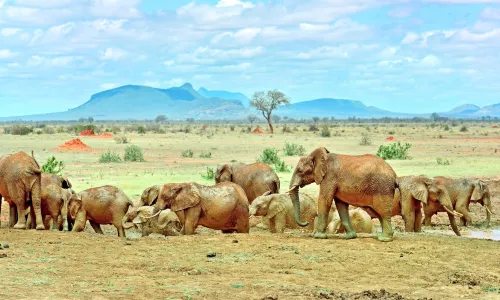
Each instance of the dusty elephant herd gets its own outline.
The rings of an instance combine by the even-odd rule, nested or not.
[[[285,228],[296,228],[307,227],[315,238],[327,238],[327,233],[344,233],[344,239],[356,238],[359,232],[374,233],[372,219],[378,218],[383,231],[376,237],[381,241],[391,241],[393,237],[392,216],[402,215],[406,232],[420,232],[422,225],[431,226],[431,216],[439,212],[446,212],[455,235],[461,235],[454,217],[460,218],[461,226],[472,225],[472,220],[469,211],[469,203],[479,203],[486,208],[486,225],[489,226],[492,209],[489,189],[485,182],[475,179],[451,179],[443,177],[410,176],[398,177],[390,165],[379,157],[367,154],[355,156],[330,153],[325,147],[320,147],[300,158],[293,173],[288,191],[280,194],[280,180],[272,168],[263,163],[232,163],[218,166],[214,185],[208,186],[192,182],[155,185],[146,188],[138,202],[134,202],[119,188],[109,185],[87,189],[78,193],[74,192],[70,181],[66,177],[43,173],[33,154],[21,152],[0,157],[0,215],[2,197],[9,205],[9,227],[17,229],[35,228],[39,230],[57,229],[63,231],[65,222],[69,231],[83,231],[88,221],[96,233],[102,233],[100,225],[113,224],[117,229],[119,237],[126,237],[125,230],[135,228],[142,231],[142,237],[155,232],[167,236],[193,234],[199,225],[226,233],[249,233],[251,217],[262,217],[262,222],[257,226],[268,229],[274,233],[282,233]],[[314,182],[319,186],[319,193],[316,200],[306,193],[299,193],[299,189]]]

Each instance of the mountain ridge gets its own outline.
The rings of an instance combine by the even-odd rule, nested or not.
[[[180,86],[164,89],[130,84],[92,94],[89,100],[78,106],[63,112],[59,112],[24,116],[0,117],[0,121],[14,121],[18,120],[41,121],[65,121],[91,117],[97,120],[104,120],[153,119],[160,114],[165,115],[170,119],[179,120],[188,118],[205,119],[241,119],[251,114],[261,115],[253,108],[249,107],[250,100],[242,93],[219,90],[211,90],[201,87],[196,91],[190,82]],[[367,105],[357,100],[326,98],[320,98],[312,100],[297,102],[287,106],[280,107],[275,111],[277,115],[296,118],[329,117],[343,118],[354,117],[368,118],[395,117],[407,118],[414,117],[427,117],[431,114],[418,114],[394,112]],[[496,117],[500,116],[500,103],[481,107],[471,104],[460,105],[446,112],[437,113],[441,116],[463,118],[478,118],[487,116]]]

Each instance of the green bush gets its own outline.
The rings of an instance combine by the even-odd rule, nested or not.
[[[52,157],[48,158],[47,162],[42,166],[42,172],[45,173],[59,175],[61,175],[63,170],[65,166],[63,162],[61,161],[57,161],[57,160],[53,155]]]
[[[125,150],[124,161],[133,162],[145,162],[144,157],[142,149],[139,146],[135,145],[129,145]]]
[[[263,152],[257,160],[257,161],[265,163],[269,165],[272,165],[277,163],[281,161],[278,155],[279,150],[278,149],[270,148],[265,148]]]
[[[113,139],[115,140],[117,144],[127,144],[129,143],[128,138],[124,136],[119,136],[121,137],[117,137]]]
[[[138,126],[137,128],[137,132],[140,134],[145,134],[146,132],[146,128],[143,126]]]
[[[460,132],[468,132],[468,130],[467,126],[463,125],[460,129]]]
[[[436,161],[438,165],[451,165],[452,161],[445,158],[441,158],[440,157],[436,158]]]
[[[4,131],[5,134],[18,135],[27,135],[33,132],[34,131],[33,127],[29,127],[24,125],[13,125],[15,126],[5,128]]]
[[[378,156],[385,160],[392,160],[390,159],[397,160],[406,160],[411,158],[408,154],[409,150],[410,149],[412,145],[408,143],[402,144],[400,143],[402,142],[396,142],[388,146],[381,145],[379,148],[376,154]]]
[[[207,180],[214,180],[215,178],[215,172],[213,168],[210,168],[208,166],[205,174],[202,173],[201,175],[202,177],[203,178]]]
[[[301,145],[296,144],[292,143],[285,142],[285,145],[283,151],[285,156],[301,156],[305,155],[306,151],[304,147]]]
[[[190,149],[183,151],[181,154],[182,157],[187,158],[192,158],[194,156],[194,152]]]
[[[322,137],[330,137],[331,135],[331,133],[327,125],[324,125],[322,128],[320,135]]]
[[[101,155],[99,159],[99,163],[117,163],[122,162],[122,159],[119,154],[111,152],[106,152]]]
[[[211,152],[206,152],[208,153],[201,153],[199,157],[202,158],[211,158],[212,156]]]
[[[279,161],[279,162],[275,164],[273,169],[277,172],[280,172],[284,173],[286,172],[290,172],[291,169],[290,168],[288,165],[286,165],[284,161]]]

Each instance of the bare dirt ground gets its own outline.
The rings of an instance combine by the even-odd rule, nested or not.
[[[196,236],[164,237],[154,235],[144,238],[136,231],[127,231],[127,239],[119,239],[113,226],[103,226],[105,235],[96,235],[88,224],[84,233],[27,230],[18,231],[7,228],[8,208],[4,202],[1,216],[0,243],[10,246],[0,251],[0,299],[281,299],[500,299],[500,241],[472,238],[479,233],[489,237],[500,229],[500,176],[498,143],[478,137],[488,133],[488,139],[499,139],[500,131],[478,126],[470,127],[470,133],[446,132],[440,129],[428,129],[421,125],[398,127],[392,125],[372,128],[373,145],[360,147],[359,138],[366,128],[345,125],[331,129],[340,135],[325,139],[302,128],[293,134],[259,135],[232,133],[226,127],[210,138],[196,134],[132,135],[132,142],[144,148],[146,163],[99,164],[99,152],[55,152],[50,150],[75,137],[68,134],[20,137],[0,134],[0,154],[34,150],[40,165],[53,155],[66,162],[65,175],[70,178],[77,192],[90,187],[111,184],[121,188],[135,201],[146,186],[160,183],[194,181],[212,185],[214,180],[206,180],[200,175],[218,164],[234,160],[253,163],[265,147],[282,148],[286,140],[303,144],[308,152],[322,144],[332,151],[348,154],[375,153],[380,144],[389,144],[385,139],[388,135],[412,142],[411,160],[389,162],[399,176],[421,174],[429,176],[480,177],[488,183],[493,199],[493,214],[490,229],[482,228],[486,209],[476,204],[470,207],[475,226],[460,229],[463,237],[454,236],[445,212],[433,217],[433,226],[418,234],[403,233],[403,219],[394,216],[395,240],[389,243],[381,243],[366,234],[355,240],[344,240],[338,235],[325,240],[313,240],[306,231],[288,230],[282,235],[252,227],[250,234],[225,234],[198,227]],[[82,138],[86,144],[101,151],[109,150],[122,153],[125,146],[108,139]],[[291,173],[279,173],[283,191],[288,185]],[[446,166],[438,165],[435,157],[449,158],[453,162]],[[192,158],[183,158],[180,153],[191,148],[197,154]],[[299,157],[284,157],[285,162],[293,168]],[[317,195],[317,186],[311,185],[304,189],[312,195]],[[199,153],[212,151],[212,159],[199,158]],[[433,138],[441,133],[447,138]]]

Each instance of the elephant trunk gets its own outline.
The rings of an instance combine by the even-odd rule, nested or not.
[[[457,236],[461,236],[461,235],[458,228],[455,220],[455,216],[452,213],[448,212],[447,212],[452,229]]]
[[[129,217],[130,216],[126,215],[122,218],[122,224],[123,228],[127,230],[132,228],[133,226],[134,228],[134,224],[131,221],[130,223]]]
[[[299,187],[297,186],[292,186],[289,192],[292,203],[293,203],[295,220],[298,225],[302,227],[306,227],[310,224],[307,222],[302,222],[300,218],[300,206],[299,191]]]

